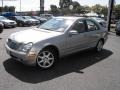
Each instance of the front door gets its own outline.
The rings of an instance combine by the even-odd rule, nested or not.
[[[88,29],[88,33],[86,34],[86,38],[87,36],[89,40],[88,41],[88,47],[95,47],[97,45],[98,41],[99,40],[101,36],[101,32],[102,32],[100,29],[99,25],[97,25],[95,21],[88,19],[86,19],[87,29],[88,27],[87,31]]]
[[[67,49],[66,49],[68,54],[74,52],[78,51],[85,48],[87,43],[87,39],[88,40],[86,36],[86,32],[87,34],[86,29],[86,25],[84,20],[78,20],[71,28],[68,32],[68,33],[69,34],[69,32],[72,31],[76,31],[79,33],[74,35],[69,35],[68,36],[67,39]]]

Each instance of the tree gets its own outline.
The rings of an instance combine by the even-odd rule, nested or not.
[[[68,8],[70,5],[72,1],[73,0],[60,0],[59,5],[61,9],[66,8]]]
[[[106,6],[102,6],[102,8],[101,13],[105,16],[107,16],[108,12],[108,7]]]
[[[72,13],[80,13],[81,11],[81,6],[77,1],[73,1],[75,2],[72,2],[73,8]]]
[[[120,19],[120,4],[116,4],[118,5],[115,5],[114,10],[115,13],[114,13],[116,17],[116,19]]]
[[[14,6],[10,6],[9,8],[9,12],[15,12],[15,7]]]
[[[0,7],[0,14],[3,10],[3,7]]]
[[[6,5],[3,9],[4,12],[9,12],[9,7],[7,6]]]
[[[15,7],[13,6],[3,6],[5,7],[0,7],[0,12],[15,12]]]
[[[102,6],[99,4],[95,4],[97,5],[92,6],[92,11],[93,11],[98,14],[101,14]]]
[[[95,4],[97,5],[92,6],[92,11],[93,11],[99,15],[104,14],[102,15],[107,16],[108,10],[107,6],[102,6],[99,4]]]
[[[56,5],[52,5],[50,6],[51,10],[51,12],[54,16],[55,15],[59,14],[59,10]]]
[[[84,13],[88,13],[91,12],[91,7],[87,6],[83,6],[83,9]]]

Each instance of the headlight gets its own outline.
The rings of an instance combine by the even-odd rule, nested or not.
[[[34,43],[30,43],[26,44],[19,48],[21,49],[18,50],[25,52],[27,52],[32,48],[33,44]]]
[[[14,24],[17,24],[15,21]]]
[[[2,22],[5,24],[9,24],[9,22]]]

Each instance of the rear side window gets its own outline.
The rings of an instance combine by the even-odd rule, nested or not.
[[[91,20],[86,20],[87,28],[88,26],[88,31],[92,31],[99,30],[99,26],[93,21]]]
[[[76,30],[78,33],[82,33],[86,31],[86,27],[84,21],[85,20],[78,20],[74,25],[72,28],[72,30]]]

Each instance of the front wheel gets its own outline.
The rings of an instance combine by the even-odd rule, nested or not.
[[[0,33],[4,32],[3,31],[3,27],[0,27]]]
[[[21,23],[19,23],[18,26],[22,27],[25,26]]]
[[[104,44],[102,40],[99,40],[98,45],[97,43],[96,50],[97,52],[101,52],[103,50],[103,46]]]
[[[47,69],[53,66],[55,62],[56,58],[57,60],[54,50],[46,49],[45,49],[43,50],[38,54],[37,59],[36,61],[38,66],[43,69]]]
[[[116,35],[120,36],[120,33],[117,33],[116,31]]]

